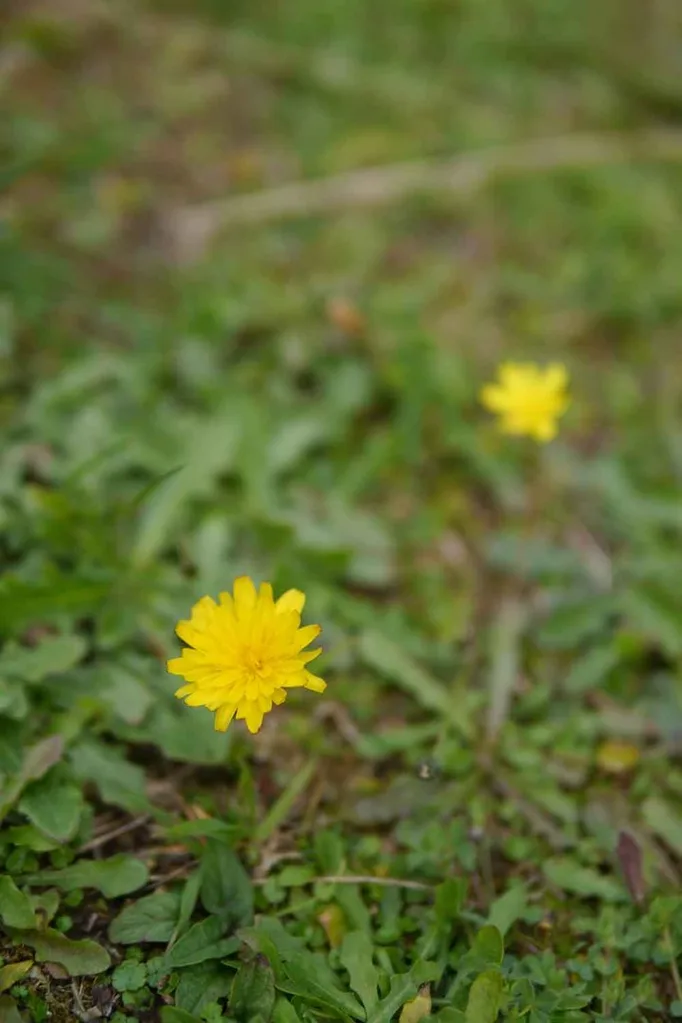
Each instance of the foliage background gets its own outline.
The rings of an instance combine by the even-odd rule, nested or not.
[[[346,3],[90,3],[10,3],[0,52],[2,228],[0,236],[0,547],[0,864],[0,1020],[226,1020],[292,1023],[326,1019],[417,1022],[429,1007],[439,1021],[663,1020],[682,1013],[681,805],[682,505],[682,183],[678,164],[637,147],[637,159],[598,158],[613,140],[664,129],[674,154],[681,108],[679,11],[673,2],[581,5],[560,0]],[[208,714],[178,705],[163,663],[178,647],[172,628],[197,597],[223,589],[241,572],[307,591],[309,619],[324,624],[326,697],[293,696],[252,742],[237,727],[218,737]],[[587,134],[597,159],[544,171],[535,160],[453,194],[422,188],[378,209],[345,204],[305,215],[308,182],[366,168],[494,150],[502,168],[515,145]],[[476,402],[478,390],[505,357],[566,362],[574,399],[559,440],[542,450],[501,437]],[[219,225],[248,195],[300,181],[298,216],[233,223],[203,239],[199,227]]]

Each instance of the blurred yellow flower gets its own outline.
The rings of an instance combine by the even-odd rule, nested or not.
[[[320,648],[306,652],[302,651],[322,632],[319,625],[299,626],[305,597],[301,591],[290,589],[275,602],[271,584],[262,583],[258,592],[249,577],[235,579],[233,594],[226,592],[219,594],[219,604],[206,595],[193,606],[190,619],[178,622],[177,635],[188,645],[181,656],[168,661],[167,670],[182,677],[188,682],[174,693],[189,706],[204,706],[216,713],[215,728],[224,732],[235,716],[244,720],[250,732],[255,733],[260,729],[264,716],[274,705],[284,703],[287,688],[302,687],[318,692],[324,692],[326,682],[307,671],[306,665],[322,652]]]
[[[539,442],[549,442],[557,434],[557,421],[565,412],[569,404],[569,398],[567,393],[568,375],[566,368],[560,364],[553,364],[543,368],[531,363],[509,363],[501,364],[498,371],[498,382],[484,387],[479,398],[486,408],[500,417],[500,426],[503,432],[516,435],[529,435]]]

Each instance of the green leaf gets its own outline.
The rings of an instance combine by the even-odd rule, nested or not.
[[[149,812],[153,809],[145,794],[146,777],[144,771],[139,767],[129,762],[116,747],[93,741],[86,741],[78,744],[71,752],[71,763],[77,779],[94,783],[104,803],[120,807],[132,814]]]
[[[615,598],[610,594],[587,594],[563,602],[550,612],[535,632],[537,643],[548,649],[568,650],[577,648],[606,627],[608,620],[617,610]]]
[[[51,774],[41,780],[30,785],[23,794],[17,808],[42,832],[58,842],[67,842],[74,836],[77,830],[84,804],[82,792],[76,785],[53,778]]]
[[[147,970],[144,963],[131,960],[126,960],[115,969],[112,975],[111,982],[113,987],[120,992],[134,992],[139,990],[145,986],[147,978]]]
[[[566,693],[573,695],[581,694],[597,689],[620,661],[620,655],[614,643],[593,648],[585,654],[575,659],[563,683],[563,688]]]
[[[528,894],[525,885],[515,885],[493,902],[490,908],[487,924],[496,928],[503,937],[514,923],[523,915],[528,905]]]
[[[277,983],[280,989],[302,996],[322,1008],[330,1009],[344,1018],[348,1016],[362,1020],[365,1016],[364,1010],[354,996],[347,993],[340,988],[336,976],[329,967],[324,957],[318,954],[300,951],[283,965],[287,981]]]
[[[409,974],[395,975],[391,978],[389,992],[373,1010],[367,1014],[367,1023],[391,1023],[396,1013],[409,1001],[415,998],[418,993],[418,986]]]
[[[151,709],[142,726],[131,729],[128,734],[131,741],[140,742],[147,741],[159,747],[169,759],[188,763],[212,765],[224,763],[234,734],[229,729],[227,733],[217,732],[214,727],[213,717],[209,714],[196,714],[188,715],[183,705],[176,701],[177,706],[169,708],[161,703]]]
[[[642,805],[642,815],[649,828],[657,835],[664,840],[669,847],[679,855],[682,855],[682,818],[673,806],[657,796],[649,796]]]
[[[178,453],[177,459],[183,468],[167,475],[141,510],[137,535],[131,554],[132,563],[138,567],[147,564],[156,557],[168,542],[175,529],[177,521],[186,505],[209,492],[216,477],[233,465],[241,429],[241,417],[236,416],[232,402],[229,407],[201,420],[186,435],[185,450]]]
[[[177,922],[180,900],[179,894],[172,892],[158,892],[142,898],[123,909],[111,922],[108,933],[110,941],[121,944],[152,943],[164,943],[170,940]]]
[[[19,890],[12,879],[7,875],[0,875],[0,919],[7,927],[21,929],[33,929],[36,925],[36,919],[30,898]]]
[[[271,1018],[275,1002],[275,987],[273,971],[265,957],[259,954],[250,962],[241,965],[233,981],[229,1002],[230,1011],[239,1023],[267,1023]]]
[[[482,964],[499,966],[502,962],[504,951],[504,946],[501,933],[495,925],[487,924],[481,928],[475,937],[470,953]]]
[[[0,631],[4,634],[15,634],[22,625],[37,621],[50,621],[67,612],[75,616],[82,614],[91,614],[110,593],[111,587],[110,582],[88,582],[65,574],[45,582],[25,582],[7,575],[0,585]]]
[[[201,871],[196,869],[187,879],[182,891],[177,922],[168,946],[173,944],[177,939],[181,935],[186,931],[197,903],[201,881]]]
[[[22,932],[21,937],[22,943],[34,949],[37,961],[42,962],[54,962],[63,966],[70,976],[96,975],[108,969],[110,965],[110,958],[108,952],[96,942],[88,939],[77,941],[71,940],[56,930],[49,928],[42,932]]]
[[[181,971],[180,978],[175,994],[175,998],[177,1007],[191,1013],[199,1014],[205,1006],[224,997],[229,993],[233,978],[233,972],[215,961],[208,961]]]
[[[84,656],[87,646],[82,637],[74,634],[45,639],[34,648],[24,648],[15,644],[7,645],[0,656],[0,675],[15,677],[30,683],[38,683],[52,675],[64,673],[77,665]]]
[[[576,862],[567,858],[558,857],[544,861],[543,868],[546,877],[551,883],[564,890],[585,897],[592,897],[602,899],[607,902],[618,902],[627,900],[627,894],[623,886],[612,878],[603,875],[591,868],[582,866]]]
[[[621,603],[623,611],[632,626],[643,633],[648,638],[661,646],[664,651],[672,657],[677,658],[682,654],[682,613],[677,592],[669,592],[661,586],[650,585],[636,589],[626,589],[621,595]]]
[[[306,789],[317,769],[317,761],[313,759],[307,762],[293,777],[270,809],[266,816],[257,827],[253,839],[255,843],[263,843],[277,830],[288,817],[295,802]]]
[[[302,1023],[302,1020],[289,1000],[279,996],[276,1001],[272,1019],[274,1023]]]
[[[471,987],[465,1013],[465,1023],[494,1023],[497,1019],[501,1002],[504,984],[502,976],[499,970],[488,970],[478,976]]]
[[[0,993],[7,991],[27,974],[33,965],[32,959],[8,964],[0,968]],[[0,1014],[0,1020],[4,1018]]]
[[[59,907],[61,899],[60,893],[54,889],[48,889],[42,892],[30,895],[29,899],[37,920],[36,927],[37,930],[44,930],[55,916]]]
[[[235,952],[241,946],[237,938],[223,938],[227,927],[225,919],[212,916],[193,925],[176,943],[167,953],[165,959],[169,971],[176,968],[195,965],[211,959],[221,959]]]
[[[435,890],[435,908],[437,923],[445,930],[450,931],[459,917],[466,896],[467,884],[463,878],[450,878],[438,885]]]
[[[242,926],[250,923],[253,917],[253,891],[250,879],[237,856],[228,846],[217,840],[211,839],[207,841],[201,864],[201,900],[206,911],[230,922],[235,926]]]
[[[488,682],[488,707],[487,730],[489,738],[494,739],[507,718],[510,710],[512,695],[517,682],[519,667],[519,651],[522,633],[527,619],[527,613],[523,604],[515,600],[506,600],[502,605],[497,615],[491,637],[490,664]]]
[[[339,959],[341,963],[348,972],[350,977],[350,987],[360,998],[368,1013],[375,1007],[378,1001],[378,987],[380,980],[379,972],[373,963],[374,950],[371,940],[364,931],[352,931],[345,935],[339,953]]]
[[[170,1006],[164,1006],[161,1010],[161,1023],[202,1023],[199,1017],[176,1007]]]
[[[21,795],[26,786],[31,782],[39,780],[52,767],[61,760],[64,749],[64,741],[62,736],[54,735],[40,741],[26,750],[20,769],[16,776],[10,780],[5,789],[0,792],[0,821],[4,817]]]
[[[46,870],[30,875],[27,879],[28,884],[53,885],[67,891],[83,888],[96,888],[108,898],[116,898],[141,888],[148,880],[148,869],[140,859],[124,854],[118,854],[107,859],[99,860],[82,860],[70,866],[55,870]]]
[[[446,688],[430,675],[401,648],[386,636],[374,629],[368,629],[361,634],[359,642],[359,654],[362,660],[379,674],[388,678],[414,698],[420,705],[445,717],[457,724],[456,709]]]

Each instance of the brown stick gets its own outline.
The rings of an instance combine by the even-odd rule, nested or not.
[[[170,215],[166,224],[167,234],[177,258],[183,261],[199,257],[216,234],[231,227],[349,210],[384,206],[415,194],[468,194],[495,179],[547,171],[599,166],[628,161],[647,162],[682,160],[682,132],[662,129],[632,134],[578,134],[530,140],[516,144],[496,146],[441,161],[421,161],[377,167],[318,180],[294,182],[277,187],[185,208]]]

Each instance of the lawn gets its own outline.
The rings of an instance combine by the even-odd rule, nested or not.
[[[682,28],[674,3],[575,4],[574,0],[394,0],[394,4],[99,0],[9,0],[0,50],[0,554],[0,1023],[302,1023],[663,1021],[682,1016],[682,95]],[[229,591],[240,576],[305,593],[304,625],[321,624],[323,693],[293,687],[253,735],[239,719],[220,732],[209,709],[184,705],[165,663],[184,649],[174,629],[201,598]],[[480,396],[508,361],[566,366],[571,402],[550,442],[505,433]]]

